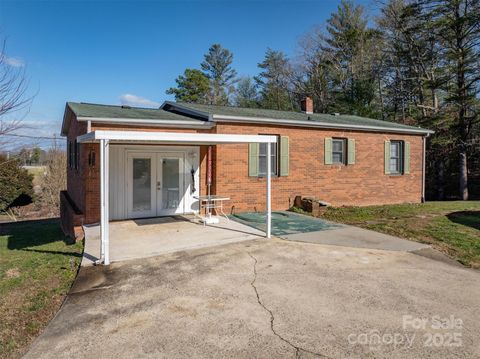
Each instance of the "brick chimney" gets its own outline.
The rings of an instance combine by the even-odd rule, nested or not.
[[[308,97],[305,97],[305,98],[301,100],[301,111],[307,114],[313,114],[313,102],[312,98]]]

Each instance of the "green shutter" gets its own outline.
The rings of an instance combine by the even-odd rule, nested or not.
[[[405,145],[404,152],[404,172],[405,174],[409,174],[410,172],[410,144],[409,142],[405,142],[404,145]]]
[[[332,164],[332,138],[325,138],[324,155],[324,161],[326,165],[328,165]]]
[[[289,174],[289,137],[285,136],[281,136],[280,141],[280,176],[288,176]]]
[[[250,143],[249,146],[249,156],[248,169],[248,173],[250,177],[258,177],[259,167],[259,143]]]
[[[348,139],[348,146],[347,144],[348,151],[347,164],[352,165],[350,164],[355,164],[355,156],[356,152],[355,145],[355,139]]]
[[[385,174],[390,174],[390,141],[386,140],[385,143],[385,148],[384,152],[385,160]]]

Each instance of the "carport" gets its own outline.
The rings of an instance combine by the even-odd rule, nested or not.
[[[109,202],[109,148],[110,144],[116,144],[127,143],[131,144],[186,145],[212,145],[262,143],[276,143],[278,139],[274,136],[262,135],[211,134],[213,133],[186,133],[164,132],[123,131],[101,130],[96,130],[83,135],[77,138],[78,143],[100,143],[100,149],[100,258],[98,262],[106,265],[110,265]],[[266,229],[265,234],[266,238],[271,238],[271,146],[267,146],[267,152],[266,201]]]

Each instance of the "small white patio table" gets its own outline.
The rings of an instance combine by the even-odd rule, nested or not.
[[[199,200],[200,204],[200,213],[204,209],[207,211],[206,216],[201,218],[204,224],[218,223],[218,219],[213,218],[211,212],[213,208],[222,215],[228,220],[229,220],[228,216],[224,213],[223,208],[223,203],[231,199],[225,196],[215,195],[205,195],[203,196],[194,196],[194,200],[195,199]]]

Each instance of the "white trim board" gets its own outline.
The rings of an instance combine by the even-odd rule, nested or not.
[[[116,141],[121,142],[134,142],[138,143],[143,142],[147,143],[151,142],[155,143],[172,144],[190,144],[194,145],[211,144],[246,143],[277,143],[277,137],[266,135],[249,135],[227,134],[193,133],[159,132],[127,131],[96,130],[77,137],[78,142],[82,143],[95,142],[102,140]]]

